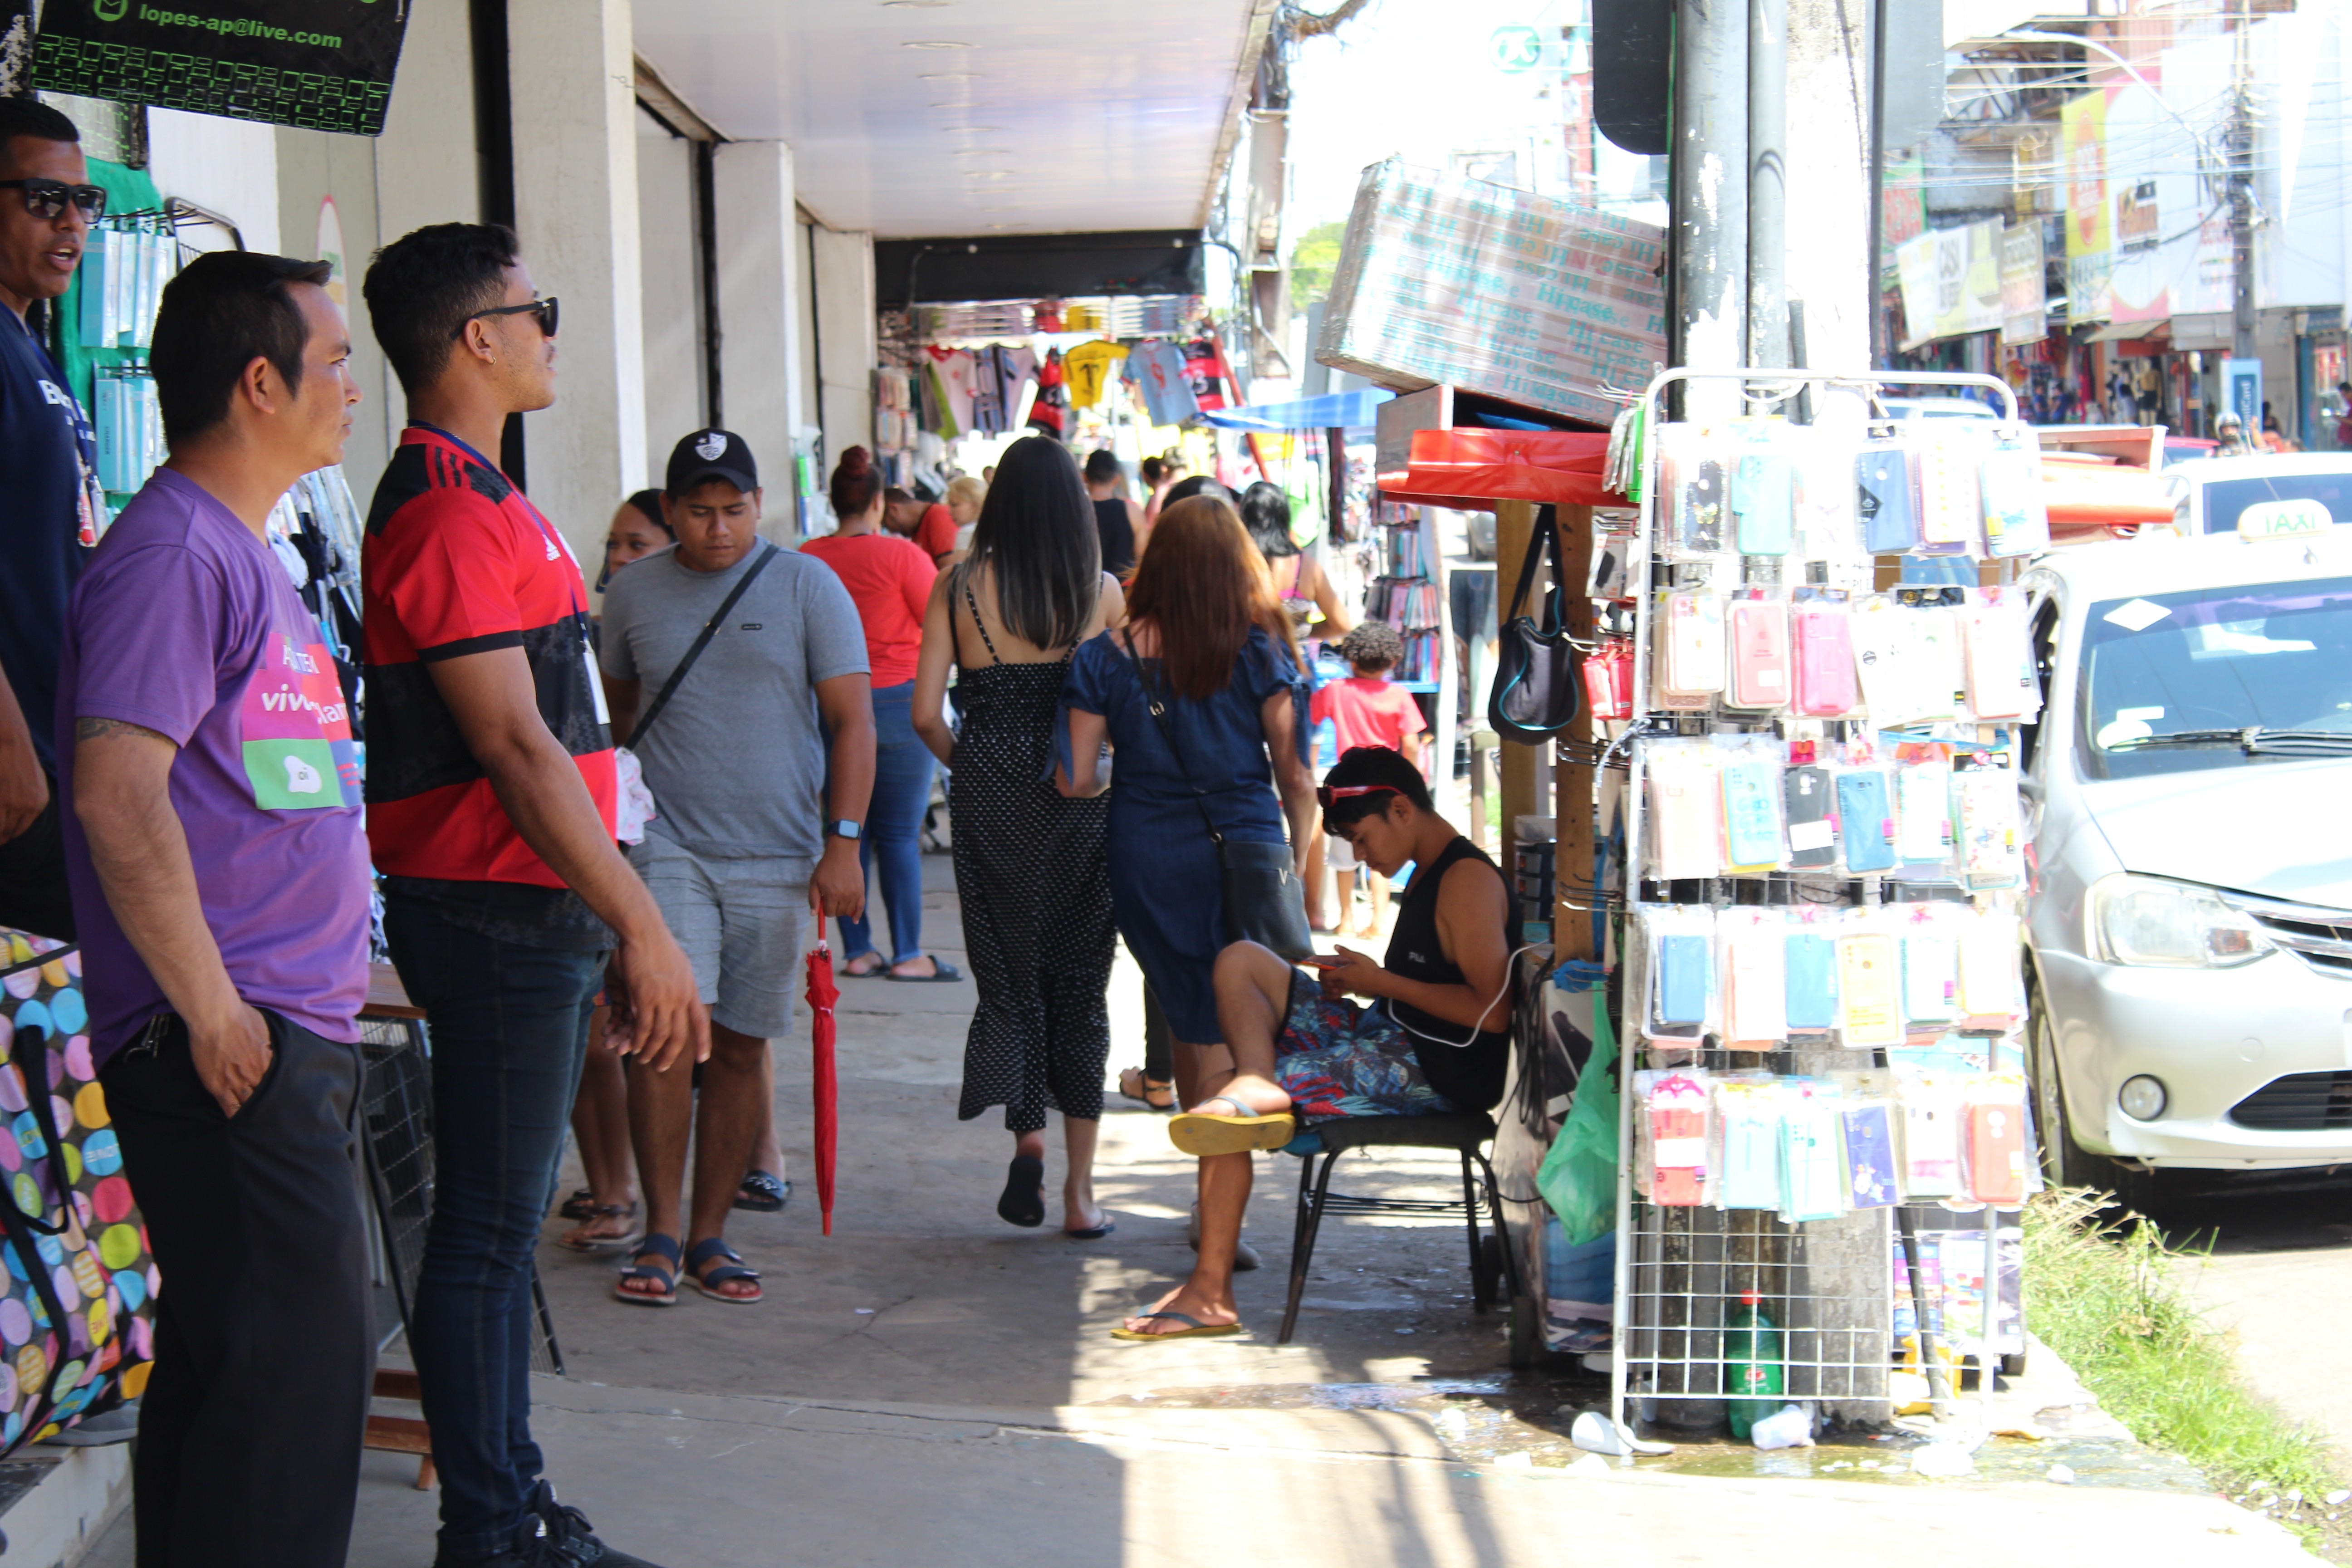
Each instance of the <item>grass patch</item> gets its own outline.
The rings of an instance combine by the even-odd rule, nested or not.
[[[2104,1406],[2140,1440],[2181,1455],[2235,1500],[2295,1529],[2306,1541],[2337,1557],[2352,1541],[2346,1508],[2325,1500],[2342,1487],[2324,1437],[2288,1420],[2240,1383],[2227,1342],[2205,1324],[2168,1275],[2176,1257],[2151,1224],[2109,1224],[2101,1217],[2104,1195],[2060,1190],[2033,1199],[2023,1219],[2029,1327],[2076,1372]]]

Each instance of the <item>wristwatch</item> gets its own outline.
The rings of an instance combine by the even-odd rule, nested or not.
[[[857,840],[862,836],[862,823],[854,820],[841,819],[829,823],[827,831],[830,836],[852,841]]]

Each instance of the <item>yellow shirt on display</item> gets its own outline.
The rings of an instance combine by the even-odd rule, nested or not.
[[[1063,366],[1067,379],[1069,399],[1074,407],[1090,407],[1099,403],[1112,366],[1127,355],[1127,348],[1106,340],[1083,343],[1063,354]]]

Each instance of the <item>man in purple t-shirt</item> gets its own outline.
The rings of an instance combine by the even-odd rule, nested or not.
[[[346,1557],[373,1366],[367,1253],[353,1172],[360,1068],[355,1016],[366,995],[369,874],[349,712],[323,638],[265,538],[269,510],[301,474],[339,461],[359,392],[348,371],[349,331],[328,293],[327,264],[230,251],[200,257],[164,289],[150,354],[171,458],[112,524],[70,600],[57,706],[68,873],[83,947],[91,1049],[164,1284],[156,1302],[156,1366],[142,1404],[132,1479],[140,1564],[336,1568]]]

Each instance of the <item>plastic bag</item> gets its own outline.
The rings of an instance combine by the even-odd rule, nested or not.
[[[1595,1010],[1593,1049],[1580,1075],[1565,1121],[1537,1173],[1538,1190],[1559,1219],[1570,1245],[1587,1244],[1614,1230],[1618,1185],[1619,1096],[1616,1068],[1617,1046],[1605,1006]]]

